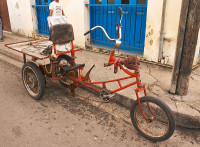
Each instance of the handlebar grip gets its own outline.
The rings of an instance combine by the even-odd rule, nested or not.
[[[85,36],[93,31],[91,30],[90,30],[86,32],[85,31],[84,36]]]

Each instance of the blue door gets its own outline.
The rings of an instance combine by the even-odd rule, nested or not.
[[[35,4],[37,15],[38,28],[39,34],[49,35],[50,31],[48,25],[47,17],[49,16],[49,4],[54,0],[36,0],[36,6]]]
[[[118,13],[118,7],[122,7],[123,11],[122,32],[122,44],[120,48],[121,49],[133,51],[143,53],[144,49],[145,35],[146,26],[147,4],[147,0],[90,0],[90,26],[91,28],[97,25],[99,25],[103,26],[108,33],[108,35],[112,38],[117,38],[116,29],[116,22],[120,22],[120,17]],[[108,40],[100,29],[98,29],[92,32],[92,39],[93,43],[99,45],[112,46],[115,44],[114,43]]]

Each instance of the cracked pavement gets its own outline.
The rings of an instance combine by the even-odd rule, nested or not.
[[[0,111],[4,113],[0,113],[0,142],[1,146],[35,146],[62,147],[71,146],[80,147],[84,146],[91,147],[109,147],[113,146],[117,147],[144,146],[160,147],[173,146],[179,146],[183,147],[194,146],[198,146],[200,142],[200,129],[188,129],[177,127],[172,137],[165,141],[157,143],[151,142],[139,135],[130,122],[130,111],[112,102],[108,103],[97,102],[98,98],[98,95],[82,88],[77,88],[76,90],[78,95],[84,95],[87,99],[82,100],[82,98],[76,97],[72,97],[70,91],[57,82],[53,82],[47,81],[46,92],[43,98],[38,101],[31,99],[24,88],[21,79],[21,69],[22,63],[17,62],[4,56],[0,55],[0,68],[2,69],[0,72],[1,78],[2,76],[0,87],[1,94],[0,99]]]
[[[175,95],[168,93],[171,83],[172,69],[151,64],[140,62],[141,63],[140,67],[140,71],[142,83],[146,85],[147,89],[147,93],[149,96],[153,96],[158,98],[165,102],[172,110],[175,114],[176,124],[183,127],[196,128],[200,128],[200,99],[199,97],[200,93],[200,89],[199,85],[200,81],[200,68],[195,68],[192,72],[190,80],[189,89],[189,93],[185,96],[181,96]],[[81,64],[85,63],[85,67],[84,71],[85,73],[95,64],[95,68],[91,72],[90,76],[92,81],[101,81],[128,76],[119,69],[117,74],[114,74],[114,66],[104,67],[104,63],[108,62],[109,55],[84,50],[75,53],[76,57],[76,63]],[[0,42],[0,53],[7,55],[14,59],[22,61],[22,57],[21,54],[15,52],[4,47],[4,44],[28,40],[33,39],[22,36],[10,34],[5,34],[7,39],[4,42]],[[127,101],[127,104],[131,102],[127,100],[130,99],[136,100],[135,91],[136,86],[132,86],[124,90],[117,92],[119,98],[120,96],[122,101]],[[118,83],[111,83],[105,86],[109,89],[114,89],[118,88]],[[122,85],[130,82],[130,79],[125,81],[121,81]],[[193,123],[190,122],[191,118],[195,122]],[[141,92],[139,96],[144,96]]]
[[[199,97],[200,93],[200,89],[198,85],[200,82],[200,69],[198,68],[194,69],[191,75],[192,78],[190,82],[189,92],[187,96],[180,96],[168,93],[168,91],[170,88],[171,81],[172,69],[151,64],[140,62],[141,63],[140,67],[140,71],[142,83],[146,84],[147,90],[148,95],[156,97],[160,99],[166,103],[172,110],[175,114],[175,118],[180,126],[192,128],[200,128],[200,98]],[[85,69],[85,73],[95,62],[95,67],[91,73],[91,79],[94,81],[99,81],[121,77],[125,76],[126,74],[119,70],[117,74],[113,74],[114,68],[113,66],[109,67],[103,67],[103,64],[107,62],[110,56],[103,54],[87,51],[76,52],[77,59],[76,60],[77,63],[86,63]],[[117,93],[131,99],[137,99],[134,92],[135,86],[134,87],[130,87]],[[187,120],[189,116],[196,119],[194,125],[188,125]],[[113,83],[106,87],[110,89],[116,88],[117,83]],[[123,81],[124,84],[129,82],[128,81]],[[187,117],[183,119],[183,115],[186,115]],[[143,96],[142,92],[140,96]],[[87,58],[84,56],[87,55]],[[199,126],[196,126],[197,123]],[[184,125],[184,121],[186,122]],[[95,76],[100,75],[102,76]]]

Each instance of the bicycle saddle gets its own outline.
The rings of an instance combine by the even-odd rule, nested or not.
[[[139,69],[139,65],[140,65],[139,61],[136,55],[132,55],[134,56],[130,56],[126,58],[119,59],[114,65],[114,73],[117,73],[118,71],[118,65],[120,62],[120,64],[125,66],[126,67],[131,70],[138,70]]]

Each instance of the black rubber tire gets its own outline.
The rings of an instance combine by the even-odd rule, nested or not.
[[[58,65],[62,59],[66,60],[68,63],[72,60],[74,60],[69,56],[64,54],[59,56],[58,55],[57,61],[58,59]],[[69,85],[64,82],[63,80],[59,80],[59,81],[64,87],[69,88]],[[78,71],[76,70],[74,70],[76,78],[77,76],[78,78]],[[70,67],[70,64],[69,65]]]
[[[165,134],[161,134],[163,135],[158,137],[156,136],[152,136],[147,133],[143,132],[139,126],[135,117],[136,114],[135,114],[137,110],[136,109],[139,105],[138,106],[138,101],[135,101],[132,106],[131,108],[130,115],[132,122],[137,131],[144,137],[149,140],[154,142],[158,142],[166,140],[171,137],[174,131],[175,127],[175,123],[173,114],[169,107],[163,102],[160,100],[156,98],[148,96],[143,96],[145,97],[140,98],[141,105],[143,103],[147,103],[147,102],[155,104],[161,108],[166,115],[166,116],[168,120],[168,128]],[[151,112],[148,108],[147,110],[150,112]],[[157,113],[161,113],[160,111]]]
[[[22,68],[22,78],[23,84],[25,88],[28,93],[33,99],[38,100],[44,95],[45,91],[45,79],[42,73],[39,68],[35,63],[31,62],[28,62],[24,64]],[[27,75],[25,75],[26,70],[28,70],[28,69],[32,71],[32,75],[34,75],[38,83],[37,84],[38,88],[38,92],[34,94],[34,93],[31,89],[29,85],[26,82],[25,84],[25,79]]]

